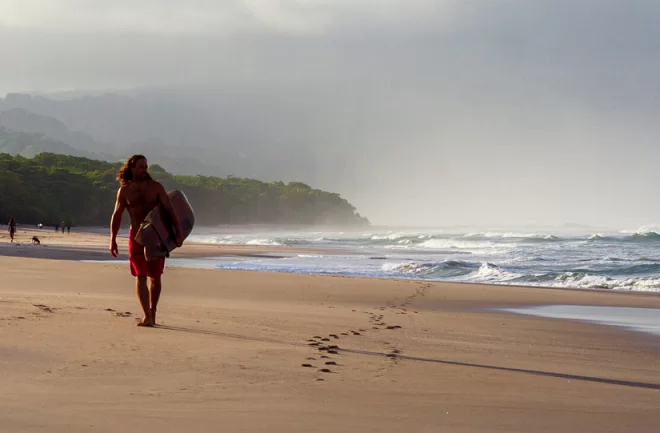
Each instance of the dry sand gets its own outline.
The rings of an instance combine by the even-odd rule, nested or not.
[[[564,304],[660,307],[660,296],[514,287],[167,268],[156,329],[135,327],[139,310],[127,264],[102,264],[33,258],[40,255],[38,246],[10,246],[0,239],[0,341],[0,432],[15,432],[443,432],[660,432],[660,338],[619,328],[571,321],[528,317],[493,311],[490,307],[559,303]],[[51,258],[84,257],[85,251],[106,255],[106,236],[73,234],[67,239],[45,241]],[[185,245],[177,255],[196,254],[209,247]],[[329,353],[316,343],[339,346]]]

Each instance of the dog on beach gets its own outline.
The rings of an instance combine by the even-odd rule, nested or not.
[[[32,244],[35,244],[40,245],[40,241],[38,237],[37,236],[33,236],[32,239]]]

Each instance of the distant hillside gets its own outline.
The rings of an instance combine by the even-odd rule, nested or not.
[[[351,114],[354,110],[350,106],[335,113],[325,104],[314,104],[307,93],[295,88],[273,88],[269,86],[251,85],[212,90],[186,89],[138,89],[126,94],[107,93],[65,98],[24,94],[9,94],[0,101],[0,111],[22,110],[61,122],[71,131],[67,139],[57,131],[38,130],[77,149],[93,152],[101,151],[114,155],[129,155],[136,150],[147,155],[173,173],[248,177],[268,181],[277,180],[300,181],[323,185],[351,185],[347,176],[359,171],[357,149],[351,140],[339,139],[344,135],[361,137],[363,124]],[[337,120],[339,115],[351,118],[347,128],[338,127]],[[14,122],[11,129],[29,132],[34,131]],[[85,138],[93,137],[93,141],[84,141],[79,133],[86,134]],[[339,169],[343,176],[336,176]]]
[[[93,153],[82,151],[62,142],[43,135],[39,133],[15,132],[0,125],[0,153],[7,153],[11,155],[20,155],[29,158],[43,152],[47,152],[77,156],[93,156]]]
[[[113,162],[123,160],[127,154],[140,153],[148,155],[150,160],[171,172],[177,174],[225,175],[229,173],[217,166],[202,161],[209,160],[206,152],[195,151],[194,147],[182,149],[153,140],[140,142],[129,145],[118,145],[98,142],[89,134],[78,131],[72,131],[62,122],[54,118],[33,113],[23,108],[12,108],[0,112],[0,152],[31,157],[41,152],[50,152],[59,154],[88,157]]]
[[[45,153],[41,153],[32,158],[0,154],[0,221],[7,221],[12,215],[21,223],[34,223],[53,224],[63,221],[69,221],[75,225],[108,225],[118,185],[114,177],[121,164],[100,161],[86,158]],[[368,220],[360,216],[352,205],[337,194],[314,189],[303,183],[263,182],[257,180],[231,177],[226,178],[195,176],[174,176],[157,165],[151,165],[150,172],[168,189],[180,189],[186,193],[196,213],[198,223],[202,225],[265,223],[269,224],[332,225],[351,226],[368,224]]]
[[[0,125],[10,130],[37,134],[41,134],[52,139],[65,143],[74,148],[90,152],[104,151],[105,152],[111,151],[108,144],[97,143],[92,136],[86,133],[78,131],[72,131],[62,122],[52,117],[36,114],[25,109],[21,108],[12,108],[0,112]]]

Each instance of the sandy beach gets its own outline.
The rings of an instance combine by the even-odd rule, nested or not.
[[[20,230],[17,245],[10,245],[5,232],[0,239],[0,391],[0,432],[9,432],[393,432],[656,432],[660,430],[660,337],[610,326],[513,314],[494,310],[501,307],[553,304],[660,308],[660,297],[648,294],[441,283],[176,268],[166,268],[156,329],[135,327],[140,312],[132,278],[125,263],[83,263],[76,261],[109,259],[106,236],[89,233],[58,234],[35,230],[43,245],[30,245],[31,231]],[[173,257],[192,257],[282,252],[272,247],[239,247],[186,244]]]

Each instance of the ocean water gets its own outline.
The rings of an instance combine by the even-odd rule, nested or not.
[[[400,230],[371,228],[363,231],[340,231],[202,228],[196,229],[188,240],[229,245],[264,245],[277,246],[284,250],[281,258],[259,257],[213,260],[206,259],[203,266],[226,269],[425,280],[528,285],[534,286],[660,292],[660,227],[649,226],[629,230],[580,227],[548,227],[535,229],[515,230],[496,228],[484,230],[446,229]],[[315,250],[315,254],[301,254],[285,251],[289,248],[310,248]],[[196,266],[191,260],[187,265]]]
[[[540,306],[517,308],[507,308],[499,310],[514,313],[532,315],[540,317],[576,320],[626,328],[630,330],[647,333],[660,336],[660,309],[598,306],[556,305],[544,305]]]

